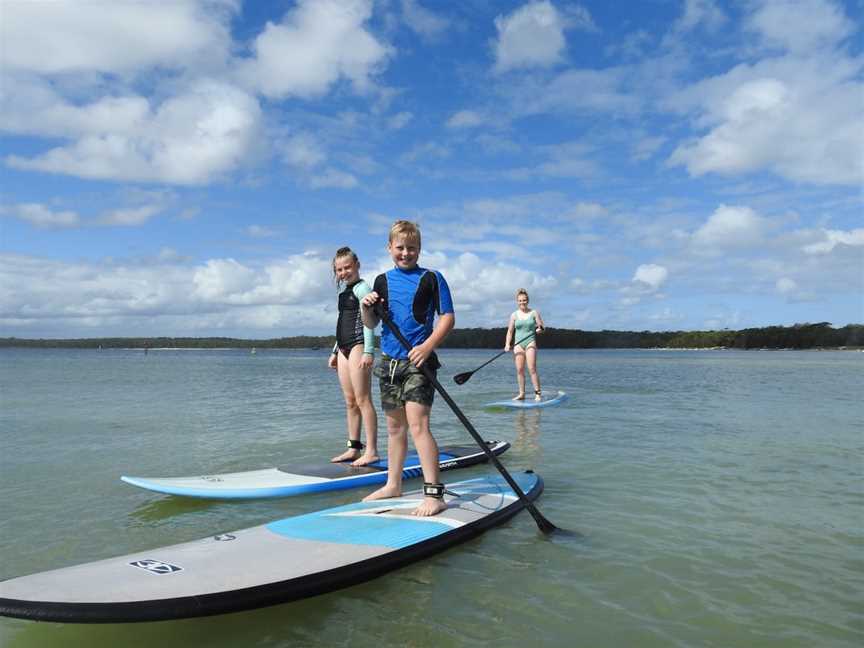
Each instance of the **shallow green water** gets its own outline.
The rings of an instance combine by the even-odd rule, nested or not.
[[[578,535],[542,537],[527,513],[467,544],[367,583],[300,602],[218,617],[146,624],[83,626],[0,619],[0,645],[12,648],[39,646],[492,646],[857,646],[864,642],[864,404],[864,354],[849,352],[542,351],[539,366],[546,391],[567,390],[572,399],[561,407],[522,412],[487,412],[481,404],[513,394],[515,383],[508,358],[501,358],[459,387],[450,378],[495,355],[489,351],[443,351],[440,378],[483,436],[514,443],[502,460],[509,469],[535,468],[547,484],[538,506],[547,518]],[[255,502],[186,501],[141,491],[118,481],[121,474],[179,475],[252,469],[332,456],[344,442],[342,398],[324,352],[158,351],[0,350],[0,579],[204,537],[354,500],[364,493],[348,492]],[[433,429],[439,442],[470,443],[470,438],[441,400],[433,412]],[[494,470],[483,466],[444,475],[452,481]]]

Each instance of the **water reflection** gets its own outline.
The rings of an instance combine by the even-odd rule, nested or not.
[[[520,411],[516,413],[514,420],[516,435],[515,439],[512,445],[519,455],[531,459],[534,463],[542,457],[540,441],[540,427],[541,413],[538,409],[533,411]]]

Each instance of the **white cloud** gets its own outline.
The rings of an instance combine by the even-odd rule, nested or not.
[[[766,171],[792,181],[826,185],[836,184],[857,186],[864,182],[864,131],[861,127],[861,98],[864,88],[861,78],[864,61],[832,47],[850,33],[851,27],[836,5],[818,0],[778,0],[762,4],[751,17],[750,25],[766,40],[783,49],[780,53],[752,64],[741,64],[725,73],[699,82],[673,95],[667,102],[674,110],[692,113],[696,129],[708,132],[678,146],[669,159],[669,164],[686,166],[691,175],[700,176],[710,173],[730,175]]]
[[[495,20],[498,38],[494,45],[496,62],[495,71],[502,72],[513,69],[552,66],[562,61],[566,45],[564,34],[564,20],[552,3],[547,0],[540,0],[524,5],[508,16],[498,16]]]
[[[449,128],[470,128],[482,125],[487,120],[479,113],[472,110],[462,110],[455,113],[447,120],[446,125]]]
[[[671,307],[665,307],[665,308],[652,314],[647,315],[647,317],[650,321],[663,324],[667,327],[672,324],[678,322],[682,322],[685,318],[680,314],[676,313]]]
[[[287,13],[280,24],[269,23],[253,43],[254,57],[238,63],[239,79],[268,97],[275,98],[295,97],[308,98],[321,97],[335,83],[343,78],[349,80],[359,92],[370,88],[372,77],[380,71],[391,54],[391,49],[377,40],[363,25],[372,16],[372,3],[368,0],[300,0],[296,7]]]
[[[70,210],[54,211],[45,205],[37,203],[24,203],[0,208],[0,215],[7,215],[27,222],[41,229],[75,228],[80,226],[81,221],[77,213]]]
[[[743,207],[720,205],[704,224],[694,232],[692,239],[695,244],[707,248],[720,248],[753,246],[760,242],[769,226],[769,222],[749,207]]]
[[[318,140],[311,133],[299,133],[286,139],[280,146],[282,150],[282,156],[285,162],[291,166],[303,169],[309,169],[317,166],[326,161],[327,155]]]
[[[3,44],[3,65],[6,70],[51,74],[94,72],[112,74],[127,74],[153,67],[176,68],[222,60],[229,49],[230,41],[227,24],[235,9],[234,2],[180,0],[171,2],[118,2],[114,0],[89,0],[85,2],[70,0],[53,0],[49,2],[3,2],[0,38]]]
[[[713,0],[686,0],[685,5],[684,14],[674,23],[672,32],[689,32],[701,26],[710,31],[715,31],[724,25],[728,19],[724,13]]]
[[[509,263],[485,261],[475,254],[466,252],[454,257],[424,252],[424,267],[434,267],[443,273],[457,302],[457,308],[469,308],[474,311],[492,313],[497,312],[500,319],[505,321],[506,317],[500,315],[502,307],[510,308],[515,305],[515,291],[519,288],[526,288],[534,301],[539,305],[542,301],[544,293],[553,290],[558,283],[554,277],[537,273]],[[486,310],[491,304],[495,304],[498,308]],[[503,322],[494,325],[504,326]]]
[[[797,291],[798,287],[797,283],[792,279],[787,277],[782,277],[777,280],[775,285],[777,292],[783,295],[789,295],[794,293]]]
[[[400,130],[414,119],[413,113],[406,111],[398,113],[390,118],[388,122],[388,127],[394,130]]]
[[[192,280],[195,287],[194,294],[198,298],[209,301],[213,300],[226,301],[231,299],[235,295],[243,295],[251,291],[255,284],[255,273],[249,268],[242,265],[233,259],[209,260],[203,267],[195,270]]]
[[[261,139],[262,110],[256,98],[232,83],[239,81],[269,97],[318,97],[343,78],[365,92],[392,52],[389,47],[378,42],[364,26],[373,13],[370,0],[301,0],[278,25],[269,23],[253,42],[255,57],[230,62],[227,54],[231,49],[230,22],[240,5],[234,0],[180,0],[168,3],[89,2],[82,4],[61,0],[49,3],[13,3],[3,8],[4,65],[0,101],[0,131],[66,140],[41,153],[7,155],[4,163],[16,169],[65,174],[90,179],[154,182],[188,185],[209,183],[257,159],[269,145]],[[288,142],[283,156],[290,165],[306,169],[323,164],[327,154],[315,140],[301,133]],[[357,183],[349,174],[327,171],[312,182],[316,186],[352,186]],[[160,86],[145,96],[133,92],[138,72],[160,77]],[[410,112],[395,116],[392,127],[400,128],[411,119]],[[112,79],[115,74],[130,74],[130,79]],[[65,73],[63,83],[50,77]],[[233,82],[225,81],[233,70]]]
[[[550,81],[532,78],[524,79],[518,84],[504,90],[509,97],[514,113],[518,115],[542,114],[547,112],[568,114],[572,113],[635,114],[640,110],[643,99],[630,88],[631,80],[626,69],[609,68],[601,70],[579,69],[570,69],[556,76]]]
[[[133,95],[104,97],[88,103],[81,102],[75,103],[69,102],[60,95],[50,82],[27,75],[5,75],[3,86],[10,89],[0,95],[0,129],[17,134],[28,134],[52,137],[77,137],[108,132],[131,132],[142,127],[149,117],[150,105],[147,99]]]
[[[164,247],[160,249],[158,257],[159,261],[165,263],[178,262],[183,260],[183,258],[177,250],[173,248],[169,247]]]
[[[440,160],[448,158],[452,155],[451,149],[435,140],[433,141],[422,142],[415,144],[408,152],[401,154],[400,159],[403,163],[412,162],[422,159],[433,159]]]
[[[65,262],[21,255],[0,255],[0,327],[7,331],[51,327],[46,333],[54,336],[91,335],[130,335],[130,331],[144,331],[146,335],[205,334],[227,329],[263,331],[282,335],[331,332],[333,321],[333,287],[330,281],[330,261],[318,255],[303,254],[272,262],[262,267],[249,266],[232,259],[212,259],[199,266],[181,265],[175,250],[163,250],[159,257],[141,264],[130,261],[109,263]]]
[[[309,182],[311,187],[317,189],[326,188],[349,189],[356,187],[359,183],[357,179],[354,175],[335,169],[330,168],[325,170],[310,177]]]
[[[634,141],[632,148],[632,159],[635,161],[643,161],[652,157],[666,142],[667,138],[663,136],[644,136]]]
[[[433,40],[441,36],[449,27],[450,21],[424,7],[416,0],[402,0],[402,11],[406,24],[417,33],[426,39]]]
[[[133,227],[143,225],[155,215],[162,211],[162,207],[154,205],[145,205],[140,207],[116,209],[108,212],[98,222],[103,225]]]
[[[587,202],[577,202],[565,217],[570,219],[581,220],[590,220],[602,217],[608,214],[608,209],[599,203]]]
[[[84,107],[81,120],[88,127],[78,132],[72,126],[67,135],[82,135],[69,146],[61,146],[31,158],[13,155],[6,158],[6,163],[14,168],[68,174],[86,178],[116,180],[156,181],[177,184],[202,184],[241,165],[254,146],[261,119],[261,112],[256,100],[235,87],[214,81],[200,81],[183,94],[169,98],[156,108],[144,111],[139,108],[129,112],[136,118],[104,123],[99,129],[99,116],[104,108],[101,101]]]
[[[527,166],[511,169],[501,172],[504,177],[516,181],[525,181],[541,177],[564,178],[589,178],[597,175],[598,169],[596,162],[591,158],[592,148],[581,142],[565,142],[555,145],[537,147],[536,152],[545,158],[543,162],[537,162]]]
[[[332,291],[328,285],[331,268],[330,262],[320,256],[312,254],[303,254],[270,263],[261,269],[240,263],[233,259],[214,259],[194,269],[192,280],[194,287],[193,295],[206,302],[228,305],[255,305],[264,306],[317,303],[325,298],[332,299]]]
[[[836,230],[822,230],[823,240],[803,246],[803,251],[809,255],[821,255],[829,253],[838,245],[857,246],[864,246],[864,228],[859,228],[850,231]]]
[[[655,264],[644,264],[637,267],[632,280],[644,284],[653,290],[657,290],[668,278],[668,271],[665,267]]]
[[[253,238],[268,238],[277,236],[277,232],[270,228],[255,224],[247,226],[246,231],[247,235]]]
[[[855,29],[854,23],[844,15],[840,6],[828,0],[764,0],[755,7],[745,22],[746,27],[760,36],[767,46],[794,52],[806,53],[816,49],[832,47],[847,38]]]

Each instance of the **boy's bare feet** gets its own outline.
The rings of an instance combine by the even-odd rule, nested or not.
[[[425,497],[423,501],[412,513],[412,515],[419,516],[434,516],[447,508],[447,505],[444,500],[431,497]]]
[[[525,396],[525,394],[523,393],[519,393],[518,395],[511,399],[514,401],[524,400]]]
[[[379,461],[380,457],[377,453],[372,453],[366,452],[360,457],[353,461],[351,465],[357,467],[365,466],[372,463]]]
[[[386,485],[364,497],[362,501],[372,501],[380,499],[385,499],[394,497],[398,497],[402,495],[401,488]]]
[[[353,448],[349,448],[343,453],[332,458],[330,461],[334,463],[338,463],[357,459],[360,454],[360,450]]]

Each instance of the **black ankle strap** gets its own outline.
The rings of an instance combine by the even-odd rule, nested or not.
[[[430,497],[437,499],[443,499],[445,492],[445,488],[443,483],[433,483],[425,482],[423,486],[423,491],[425,496]]]
[[[358,440],[350,440],[350,438],[347,442],[347,447],[351,449],[362,450],[365,448],[364,444]]]

